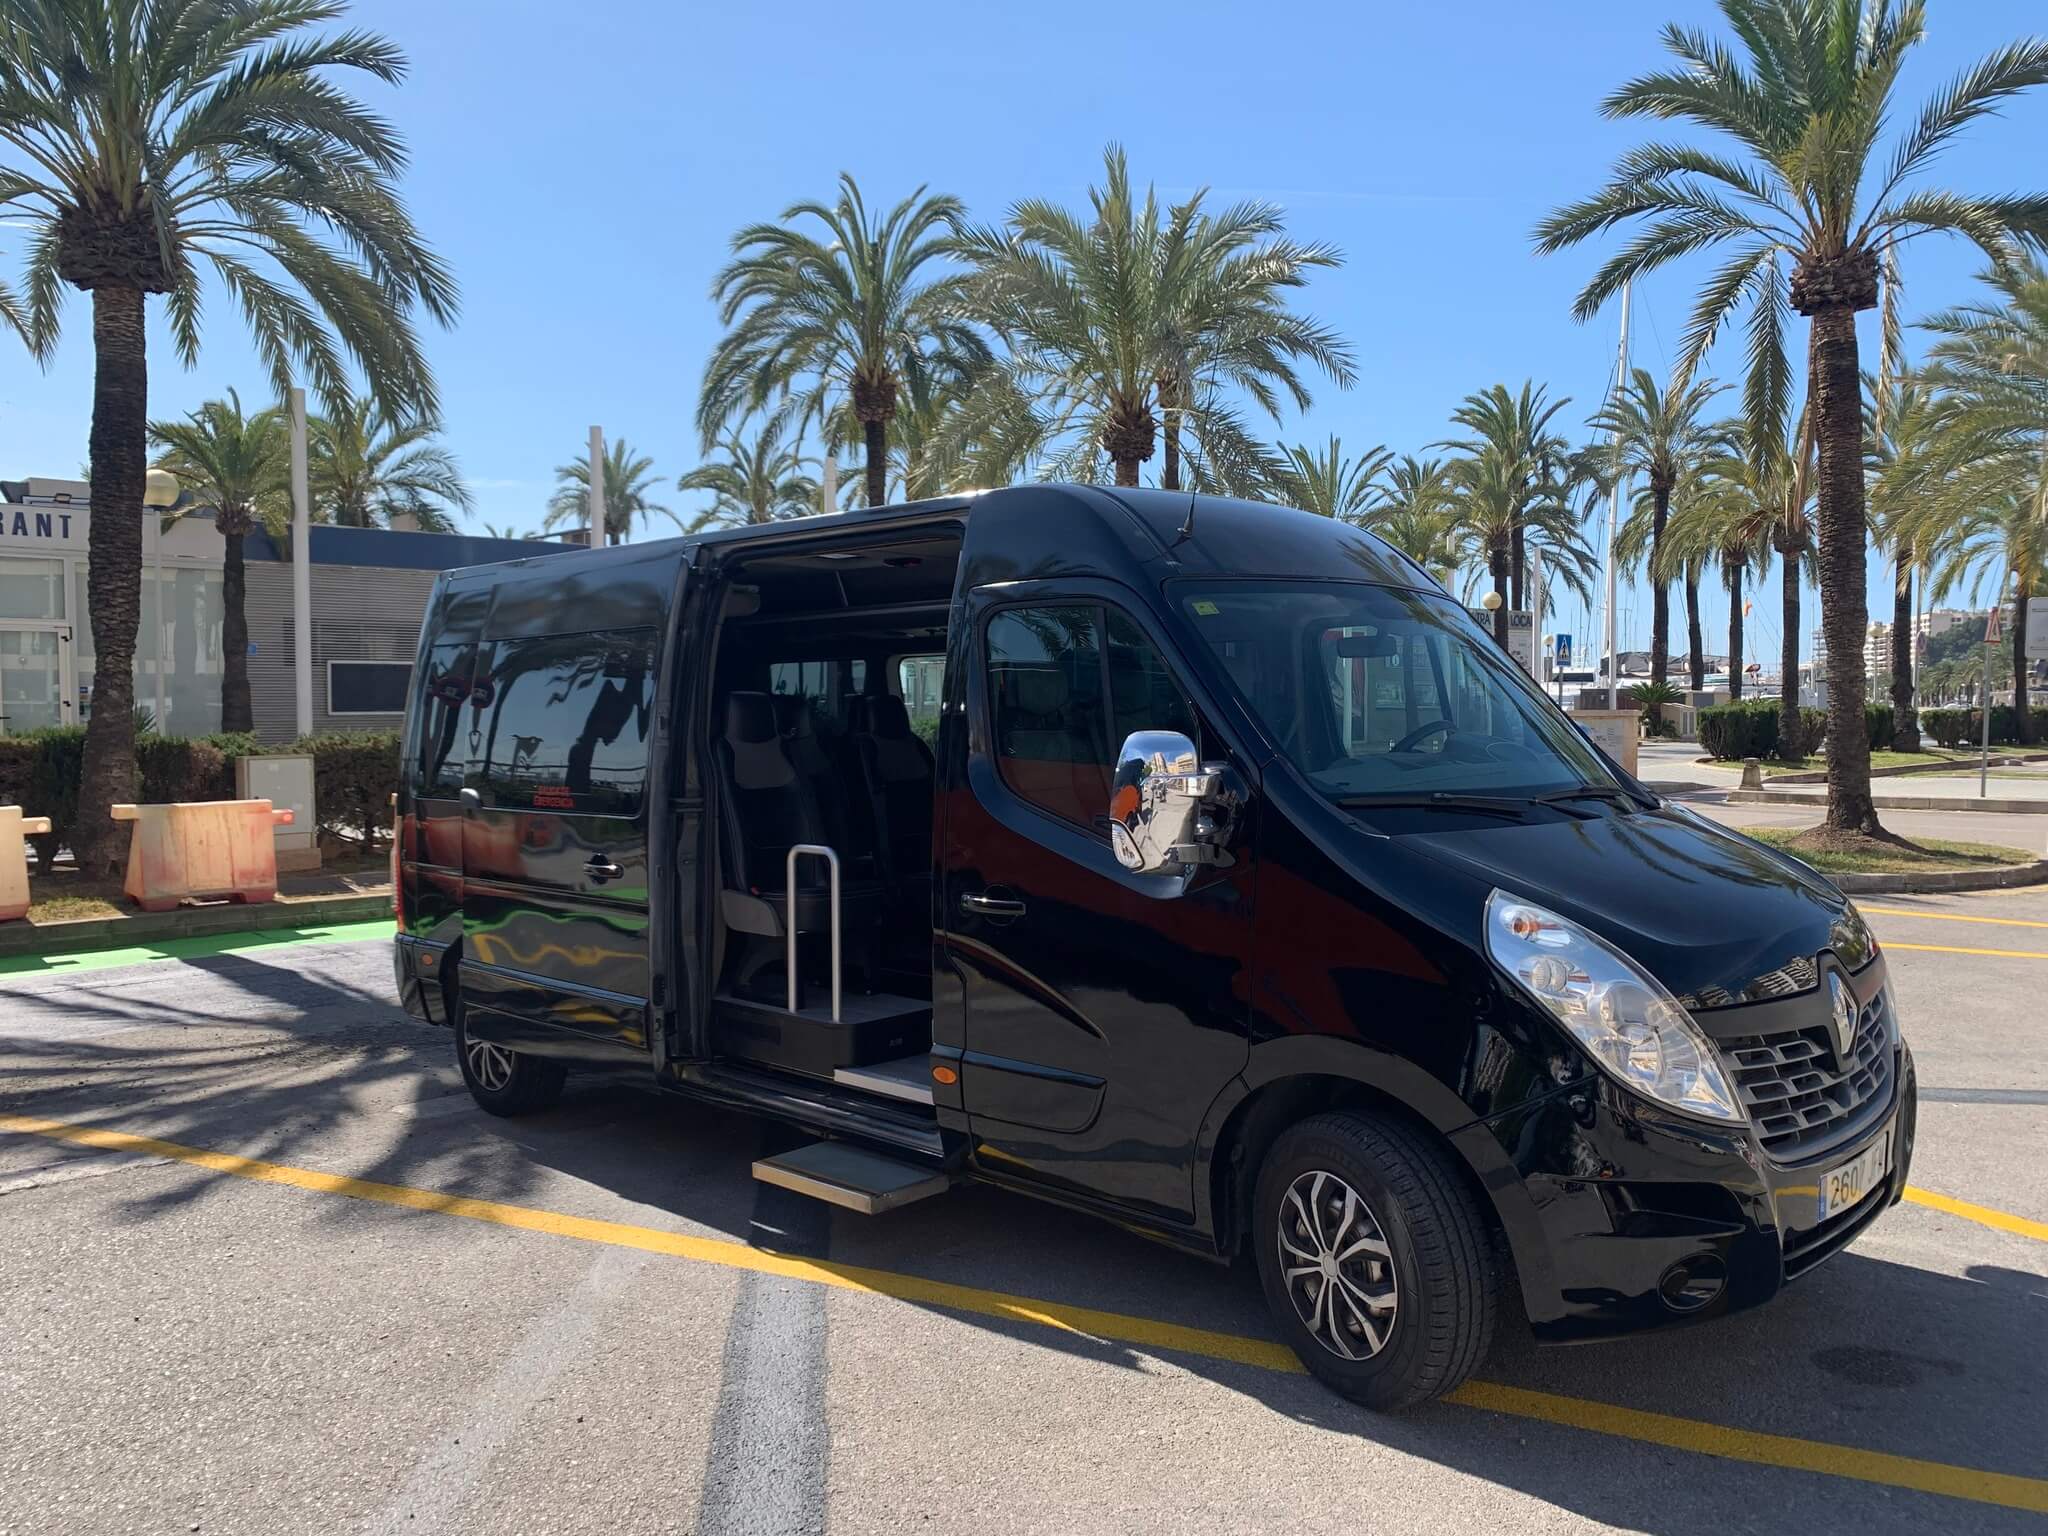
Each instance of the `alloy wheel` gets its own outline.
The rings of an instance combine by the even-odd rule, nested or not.
[[[510,1083],[514,1068],[513,1054],[508,1050],[492,1042],[471,1038],[466,1043],[468,1061],[472,1076],[479,1087],[489,1092],[502,1092]]]
[[[1390,1338],[1398,1311],[1398,1287],[1391,1253],[1383,1228],[1359,1194],[1339,1176],[1315,1169],[1295,1178],[1280,1204],[1277,1239],[1283,1283],[1300,1321],[1323,1347],[1345,1360],[1363,1360],[1378,1354]]]

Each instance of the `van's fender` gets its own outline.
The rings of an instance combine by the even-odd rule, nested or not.
[[[1507,1236],[1525,1299],[1556,1293],[1546,1231],[1517,1167],[1491,1129],[1455,1092],[1412,1062],[1350,1041],[1326,1036],[1285,1036],[1252,1045],[1243,1073],[1226,1085],[1205,1115],[1197,1145],[1193,1190],[1198,1228],[1220,1236],[1212,1200],[1214,1159],[1233,1116],[1254,1093],[1291,1078],[1320,1078],[1353,1081],[1392,1100],[1437,1131],[1454,1148],[1484,1190]]]

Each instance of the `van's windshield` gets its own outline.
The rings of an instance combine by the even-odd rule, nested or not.
[[[1173,595],[1219,665],[1291,761],[1322,793],[1338,801],[1423,800],[1451,794],[1533,799],[1583,789],[1606,794],[1627,793],[1576,729],[1546,700],[1523,672],[1448,599],[1416,591],[1344,582],[1251,580],[1222,583],[1174,583]]]

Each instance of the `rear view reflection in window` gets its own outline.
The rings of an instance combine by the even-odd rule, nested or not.
[[[498,645],[482,715],[484,780],[499,805],[614,815],[637,814],[644,792],[651,707],[653,630],[629,630],[506,641]]]

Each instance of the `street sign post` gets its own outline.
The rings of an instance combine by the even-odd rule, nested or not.
[[[1982,731],[1980,769],[1980,799],[1988,797],[1988,765],[1992,706],[1991,699],[1991,665],[1994,652],[2001,639],[2001,609],[1995,602],[1988,614],[1984,642],[1982,698]]]

